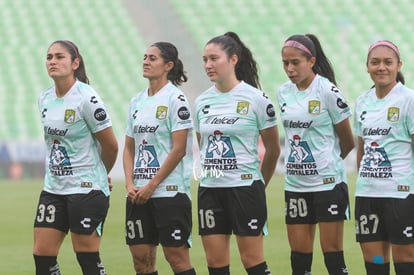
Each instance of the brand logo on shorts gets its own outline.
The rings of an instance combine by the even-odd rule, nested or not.
[[[80,222],[84,228],[89,228],[91,227],[90,222],[91,222],[91,218],[85,218]]]
[[[171,235],[175,240],[181,240],[181,231],[180,229],[176,229]]]
[[[252,219],[248,224],[248,225],[252,230],[256,230],[258,228],[257,224],[258,220],[256,219]]]
[[[406,227],[404,231],[403,232],[403,233],[406,237],[411,238],[413,235],[412,230],[413,230],[412,226],[407,226],[409,227]]]
[[[338,205],[336,204],[332,204],[328,209],[329,212],[333,215],[338,215]]]

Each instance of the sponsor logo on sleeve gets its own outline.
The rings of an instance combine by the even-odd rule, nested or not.
[[[190,117],[190,113],[188,109],[186,108],[188,107],[183,106],[178,109],[178,117],[182,120],[186,120]]]
[[[96,120],[100,121],[104,121],[107,117],[106,111],[102,108],[97,108],[94,113],[94,116]]]
[[[275,110],[273,104],[268,104],[266,110],[267,115],[270,117],[275,117]]]

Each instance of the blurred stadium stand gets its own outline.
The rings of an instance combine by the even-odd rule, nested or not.
[[[92,85],[100,94],[106,102],[113,118],[114,129],[122,147],[126,111],[131,97],[139,90],[146,86],[146,80],[141,78],[141,60],[147,46],[156,41],[171,41],[178,47],[190,77],[189,82],[182,87],[191,101],[210,84],[204,75],[201,59],[202,48],[208,40],[229,30],[236,31],[251,50],[259,64],[262,87],[275,102],[275,91],[286,79],[281,63],[280,50],[285,39],[295,33],[313,33],[318,36],[335,69],[339,86],[349,100],[352,107],[356,97],[372,85],[364,67],[368,45],[379,39],[389,39],[399,45],[404,64],[403,69],[409,87],[413,87],[414,56],[411,49],[414,44],[412,37],[414,25],[410,23],[414,8],[410,0],[400,0],[396,3],[390,0],[344,0],[339,2],[322,0],[293,0],[289,1],[261,0],[252,1],[246,0],[229,1],[211,0],[76,0],[66,1],[44,0],[0,0],[0,168],[0,177],[9,175],[15,163],[23,163],[24,167],[15,169],[28,177],[37,175],[35,167],[43,161],[42,129],[38,115],[37,98],[40,92],[52,84],[46,72],[44,64],[47,48],[54,40],[69,39],[77,44],[85,60],[88,75]],[[116,171],[121,175],[119,162],[118,158]]]

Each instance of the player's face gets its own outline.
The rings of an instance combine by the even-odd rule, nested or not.
[[[235,73],[235,66],[238,59],[236,55],[229,57],[226,52],[222,50],[222,45],[214,43],[210,43],[205,46],[203,56],[204,66],[205,72],[206,70],[207,75],[211,81],[219,84],[224,82],[234,77]]]
[[[169,70],[171,70],[173,63],[169,62],[165,63],[164,59],[162,58],[160,48],[153,46],[148,48],[144,56],[143,61],[143,77],[147,78],[150,80],[164,78],[162,79],[167,80]]]
[[[396,81],[397,74],[400,70],[402,65],[398,60],[396,53],[391,49],[385,46],[378,46],[371,51],[368,58],[367,65],[367,70],[376,87],[382,87],[391,86],[395,85]]]
[[[315,58],[308,59],[304,54],[302,50],[292,47],[285,47],[282,51],[282,55],[283,67],[288,77],[292,82],[296,84],[299,90],[303,90],[307,88],[311,83],[315,75],[315,73],[311,70],[315,62]]]
[[[51,45],[47,53],[46,62],[46,66],[49,76],[55,80],[70,77],[74,77],[74,71],[78,68],[79,64],[79,60],[76,58],[73,62],[70,54],[66,48],[59,43],[54,43],[56,44]]]

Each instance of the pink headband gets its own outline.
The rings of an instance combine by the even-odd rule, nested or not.
[[[68,40],[60,40],[63,42],[68,45],[72,48],[73,48],[74,52],[75,52],[76,58],[79,58],[80,56],[77,48],[74,43]]]
[[[289,40],[285,42],[283,47],[294,47],[306,52],[307,53],[312,56],[315,56],[312,53],[306,46],[299,42],[293,40]]]
[[[400,53],[397,47],[397,46],[390,42],[386,40],[382,40],[377,42],[376,42],[369,47],[368,53],[369,53],[375,48],[379,46],[385,46],[390,48],[396,53],[398,57],[400,57]]]

